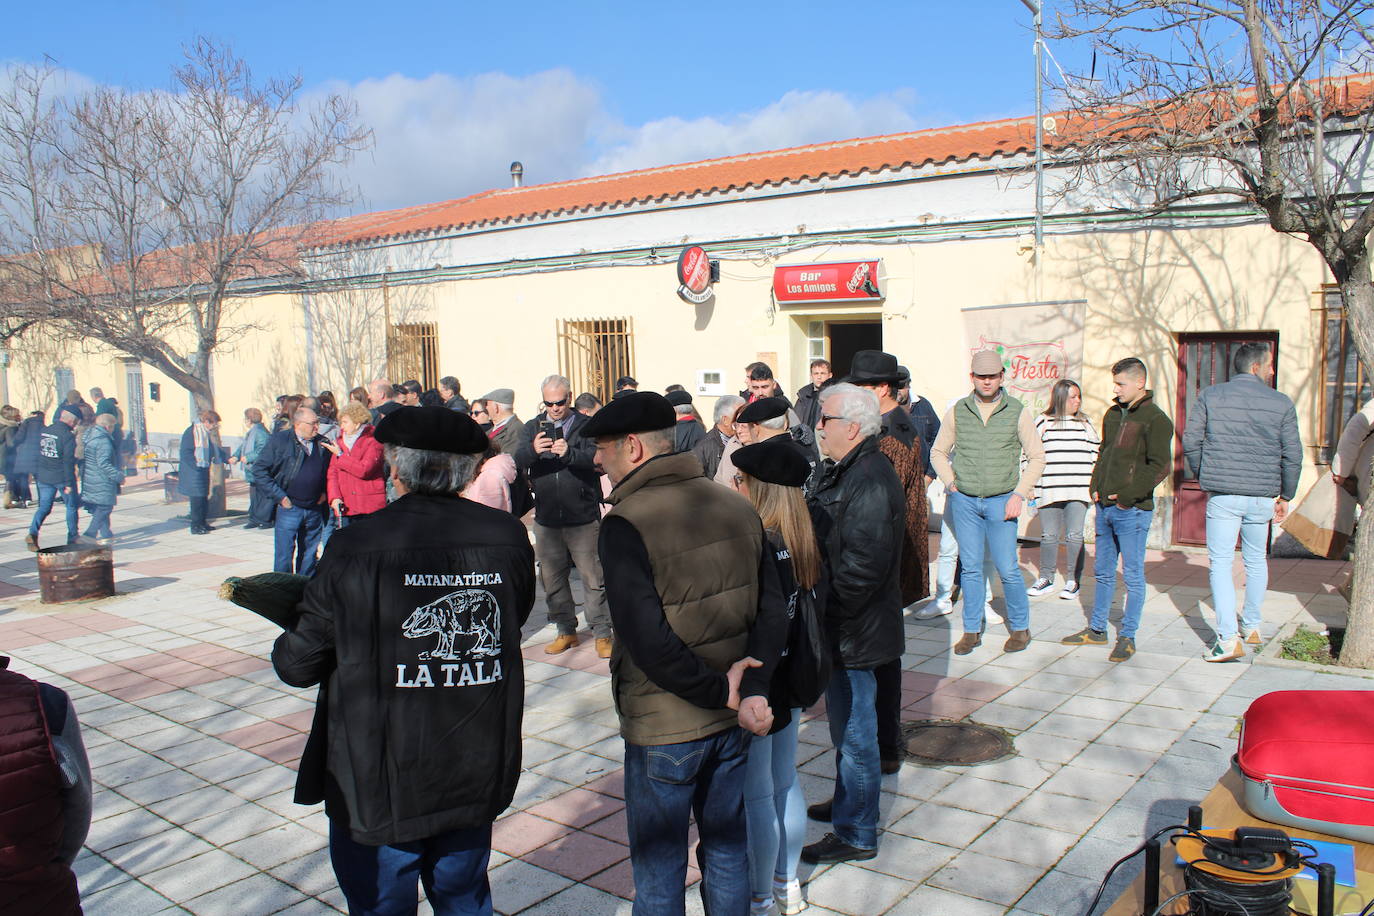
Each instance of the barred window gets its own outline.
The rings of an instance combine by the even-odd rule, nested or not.
[[[599,318],[591,319],[558,320],[558,329],[560,372],[572,382],[572,396],[587,392],[594,394],[604,403],[608,403],[613,395],[616,380],[623,376],[634,376],[634,358],[632,318]]]
[[[1345,424],[1371,397],[1370,379],[1358,357],[1338,290],[1332,287],[1324,290],[1321,311],[1321,328],[1319,340],[1321,371],[1320,401],[1315,441],[1317,462],[1329,465]]]

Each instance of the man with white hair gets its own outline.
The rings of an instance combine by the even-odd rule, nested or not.
[[[297,769],[296,802],[326,805],[331,861],[351,913],[414,913],[420,882],[436,913],[492,913],[488,872],[492,823],[510,804],[521,773],[521,729],[524,687],[521,632],[534,600],[533,556],[524,527],[509,514],[461,497],[489,443],[472,418],[438,405],[395,411],[376,427],[376,439],[384,445],[397,500],[337,531],[316,576],[306,586],[298,613],[273,646],[272,662],[282,681],[297,687],[321,686],[311,735]]]
[[[819,864],[871,859],[877,855],[880,767],[875,703],[877,684],[875,670],[901,657],[905,643],[899,573],[906,500],[895,470],[879,449],[881,422],[878,398],[871,392],[845,382],[823,389],[817,429],[821,450],[830,461],[811,499],[832,521],[825,546],[832,567],[826,621],[832,645],[839,647],[833,675],[826,695],[831,737],[837,753],[834,801],[814,805],[807,811],[814,819],[832,821],[833,831],[801,852],[803,861]]]
[[[570,565],[576,565],[583,585],[587,623],[593,632],[599,657],[610,658],[612,650],[611,620],[606,608],[598,550],[601,487],[594,461],[595,444],[580,432],[590,420],[572,408],[571,383],[563,375],[548,375],[541,384],[544,412],[529,422],[514,458],[517,467],[527,476],[534,493],[535,507],[534,531],[536,552],[550,620],[557,630],[556,636],[545,648],[546,654],[557,655],[578,645],[576,607],[569,579]]]
[[[735,438],[734,417],[739,408],[745,403],[744,398],[733,395],[718,397],[713,412],[713,428],[692,450],[701,462],[706,479],[714,479],[724,453],[731,443],[739,444]]]
[[[514,456],[525,443],[528,437],[525,425],[514,412],[513,407],[515,396],[512,388],[500,388],[490,392],[481,399],[486,402],[492,427],[487,432],[489,439],[502,453]]]

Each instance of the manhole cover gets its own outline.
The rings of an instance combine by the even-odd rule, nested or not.
[[[907,723],[903,729],[907,756],[918,762],[934,765],[967,765],[990,762],[1014,755],[1014,748],[1010,735],[998,728],[966,722],[954,722],[940,719]]]

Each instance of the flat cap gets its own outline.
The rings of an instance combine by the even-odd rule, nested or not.
[[[1001,358],[995,350],[989,349],[983,349],[974,354],[971,361],[971,373],[977,375],[995,375],[1004,371],[1004,366]]]
[[[407,406],[391,411],[376,424],[374,435],[378,442],[409,448],[460,454],[481,454],[489,448],[490,441],[479,425],[467,415],[438,406]]]
[[[782,398],[776,397],[758,399],[744,407],[736,418],[736,422],[751,423],[757,423],[783,416],[787,410],[787,404]]]
[[[897,384],[899,388],[905,388],[910,386],[911,380],[910,370],[907,367],[898,365],[898,375]]]
[[[581,432],[588,439],[670,429],[676,425],[677,417],[672,405],[665,397],[655,392],[624,392],[602,408],[583,426]]]
[[[481,400],[490,401],[505,406],[513,406],[515,397],[512,389],[506,388],[495,389],[482,397]]]
[[[669,393],[664,397],[670,405],[677,406],[683,406],[692,404],[693,400],[691,394],[684,390],[677,390]]]
[[[786,436],[775,436],[763,442],[743,447],[733,452],[732,459],[735,467],[758,480],[783,486],[798,487],[804,485],[811,473],[811,465],[803,456],[793,440]]]

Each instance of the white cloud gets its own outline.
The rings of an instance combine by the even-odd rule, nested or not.
[[[588,165],[587,174],[598,174],[859,137],[865,137],[914,129],[918,125],[912,113],[915,94],[909,90],[858,100],[835,91],[790,91],[777,101],[759,110],[720,117],[705,117],[689,120],[673,117],[656,120],[637,127],[623,126],[612,132],[599,156]]]
[[[498,73],[458,78],[441,73],[418,80],[398,75],[366,80],[353,86],[331,85],[318,89],[352,94],[358,103],[360,119],[375,131],[375,149],[359,156],[349,169],[348,179],[360,187],[368,207],[382,208],[449,199],[509,183],[509,163],[521,160],[532,183],[579,175],[594,134],[604,127],[605,116],[599,89],[562,68],[521,78]]]

